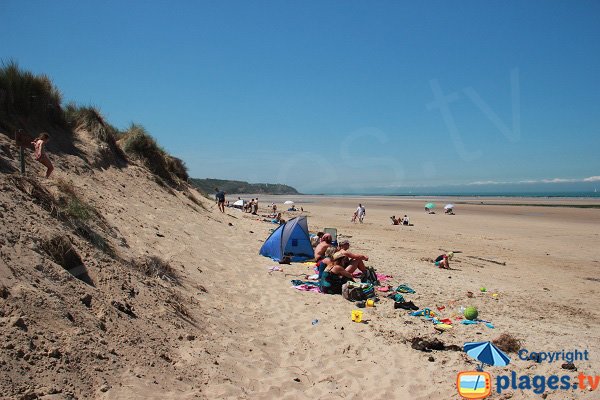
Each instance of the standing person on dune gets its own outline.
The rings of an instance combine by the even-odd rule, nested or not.
[[[225,192],[223,191],[219,191],[219,189],[217,188],[215,188],[216,195],[215,196],[219,209],[223,214],[225,211],[224,207],[225,203]]]
[[[45,146],[49,139],[49,134],[43,131],[32,143],[35,149],[34,154],[34,159],[44,165],[47,169],[46,174],[46,178],[49,178],[54,168],[50,160],[45,151]]]

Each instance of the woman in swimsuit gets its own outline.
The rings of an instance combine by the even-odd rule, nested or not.
[[[321,274],[320,283],[321,292],[328,294],[342,294],[342,285],[349,281],[354,281],[352,274],[344,269],[345,258],[346,258],[342,252],[337,252],[332,256],[333,262],[326,266]]]
[[[35,149],[34,154],[34,159],[44,165],[47,169],[46,174],[46,178],[50,177],[51,174],[54,168],[52,164],[45,151],[44,147],[48,141],[49,137],[48,133],[42,132],[32,143]]]

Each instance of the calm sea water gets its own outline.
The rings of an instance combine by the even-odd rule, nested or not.
[[[600,193],[588,192],[488,192],[484,193],[478,192],[427,192],[404,193],[388,193],[384,194],[378,193],[346,193],[334,194],[341,196],[393,196],[416,197],[426,197],[430,196],[434,197],[497,197],[520,198],[600,198]]]

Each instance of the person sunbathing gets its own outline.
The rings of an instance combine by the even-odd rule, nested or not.
[[[343,254],[344,256],[343,264],[347,271],[352,274],[357,268],[363,273],[365,273],[366,269],[364,262],[369,260],[368,256],[366,255],[356,253],[352,253],[348,251],[350,244],[348,240],[342,240],[339,245],[339,252]]]
[[[332,243],[332,238],[331,234],[326,233],[322,235],[322,236],[319,243],[316,247],[314,251],[314,258],[316,262],[318,262],[325,257],[326,252],[330,247]]]
[[[406,226],[410,225],[409,218],[406,214],[401,220],[402,225],[406,225]]]
[[[393,226],[394,225],[399,225],[400,223],[400,221],[399,220],[394,217],[396,216],[392,216],[390,217],[392,221]]]
[[[349,281],[354,281],[352,274],[343,265],[345,262],[346,256],[340,251],[337,252],[332,255],[332,261],[324,267],[320,277],[320,288],[323,293],[330,294],[342,294],[342,286]]]

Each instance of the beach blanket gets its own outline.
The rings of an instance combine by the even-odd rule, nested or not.
[[[291,286],[295,289],[301,291],[312,292],[321,293],[319,287],[311,285],[307,285],[303,284],[301,285]]]

